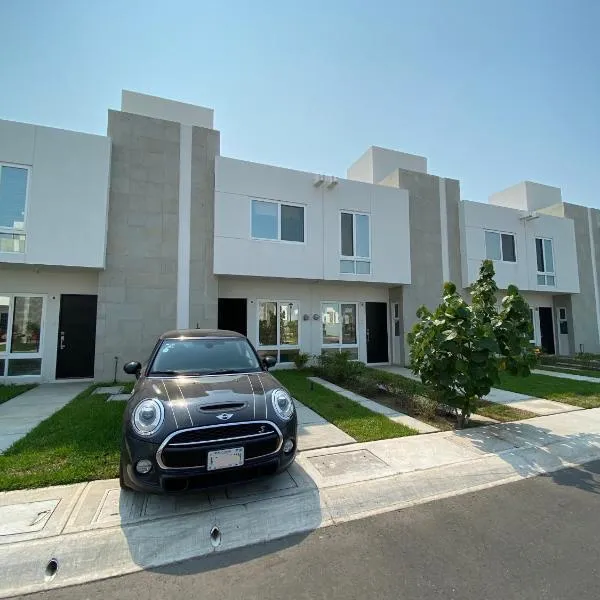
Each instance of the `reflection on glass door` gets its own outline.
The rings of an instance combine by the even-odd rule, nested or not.
[[[41,371],[42,326],[43,322],[44,300],[43,296],[0,294],[0,376],[12,377],[17,376],[40,375]]]
[[[322,353],[347,351],[352,359],[358,359],[357,314],[357,303],[322,302],[321,306],[322,320]]]

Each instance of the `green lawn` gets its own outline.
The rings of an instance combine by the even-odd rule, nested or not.
[[[578,381],[543,375],[533,374],[528,377],[516,377],[502,372],[500,383],[495,387],[535,397],[558,401],[583,408],[593,408],[600,407],[600,383]]]
[[[600,371],[589,370],[585,369],[573,369],[560,367],[556,367],[547,365],[539,365],[535,368],[542,370],[553,371],[567,374],[580,375],[598,378],[600,378]]]
[[[399,437],[418,434],[415,430],[393,421],[382,415],[375,413],[352,401],[320,385],[312,383],[307,379],[306,373],[290,370],[279,370],[273,374],[290,392],[297,399],[358,441],[362,442]]]
[[[503,422],[513,421],[531,418],[539,416],[532,412],[516,408],[509,405],[501,404],[488,401],[480,401],[479,405],[475,414],[484,416]]]
[[[39,425],[26,436],[17,442],[4,454],[0,456],[0,491],[72,483],[91,480],[117,477],[120,451],[121,419],[126,402],[106,402],[107,395],[92,395],[95,384],[80,394],[70,403]]]
[[[9,385],[0,385],[0,405],[5,402],[37,386],[34,384],[11,384]]]

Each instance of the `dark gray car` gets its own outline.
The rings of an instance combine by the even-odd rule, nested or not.
[[[281,471],[293,462],[297,447],[297,417],[293,401],[289,393],[267,370],[275,364],[271,356],[262,361],[246,337],[235,332],[219,330],[178,330],[165,333],[159,339],[146,365],[134,361],[124,366],[125,373],[136,375],[137,381],[124,413],[120,475],[121,487],[147,492],[176,492],[207,487]]]

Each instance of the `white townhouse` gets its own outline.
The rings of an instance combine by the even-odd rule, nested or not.
[[[301,351],[316,354],[343,350],[370,364],[407,363],[406,335],[415,321],[418,305],[437,305],[443,281],[453,280],[466,291],[485,257],[494,260],[499,288],[517,284],[531,305],[535,342],[550,352],[600,351],[597,240],[600,230],[598,210],[562,202],[560,190],[528,181],[491,196],[487,204],[461,200],[459,181],[429,174],[426,158],[376,147],[369,148],[348,170],[345,178],[266,165],[220,156],[220,133],[213,126],[213,110],[124,90],[120,110],[108,110],[107,137],[0,120],[0,380],[114,379],[125,361],[146,359],[159,333],[176,327],[229,328],[246,334],[262,355],[273,355],[285,366]]]

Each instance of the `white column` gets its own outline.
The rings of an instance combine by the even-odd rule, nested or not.
[[[440,178],[439,181],[440,216],[441,232],[441,248],[442,270],[443,282],[447,282],[450,278],[449,265],[448,236],[447,211],[446,197],[445,178]]]
[[[181,124],[180,129],[179,193],[178,212],[178,251],[177,274],[177,304],[176,325],[177,329],[189,328],[190,280],[191,202],[192,140],[192,126]]]
[[[594,290],[594,294],[596,314],[597,330],[600,339],[600,302],[598,278],[596,260],[595,243],[592,219],[591,208],[587,207],[587,215],[589,234],[590,239],[591,257],[592,271]]]

